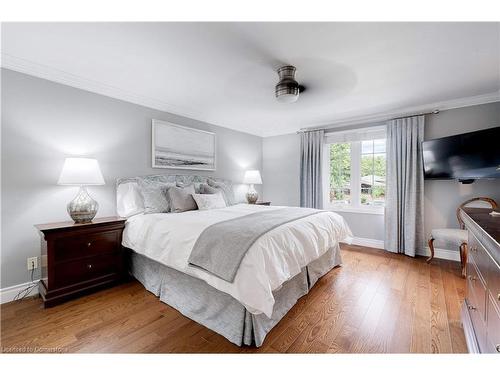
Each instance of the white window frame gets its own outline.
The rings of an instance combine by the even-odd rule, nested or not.
[[[333,211],[373,214],[378,215],[383,215],[385,210],[385,206],[377,206],[361,205],[361,198],[361,146],[363,140],[378,139],[386,138],[385,133],[385,127],[377,126],[358,130],[332,133],[325,136],[323,164],[323,196],[324,208]],[[338,204],[332,204],[329,197],[330,189],[329,183],[330,163],[330,145],[336,143],[350,143],[351,161],[351,176],[350,181],[351,203],[342,205]]]

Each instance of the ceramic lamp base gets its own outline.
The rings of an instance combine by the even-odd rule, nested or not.
[[[253,184],[251,185],[250,185],[249,189],[246,195],[246,197],[248,204],[254,204],[257,202],[258,198],[258,193],[255,189]]]
[[[82,186],[76,196],[72,201],[68,203],[67,208],[68,213],[73,220],[77,223],[87,223],[91,222],[96,215],[99,206],[97,202],[89,195],[86,188]]]

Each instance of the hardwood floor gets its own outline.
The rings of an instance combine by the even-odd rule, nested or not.
[[[465,339],[460,320],[460,305],[464,297],[465,281],[460,276],[460,263],[435,259],[428,265],[423,258],[415,259],[370,248],[342,245],[342,254],[344,265],[331,271],[320,280],[307,296],[302,297],[285,317],[269,334],[261,348],[235,346],[221,336],[185,317],[160,301],[135,281],[48,309],[43,309],[39,298],[1,305],[1,347],[3,352],[108,352],[247,353],[403,353],[408,352],[431,353],[466,353]]]

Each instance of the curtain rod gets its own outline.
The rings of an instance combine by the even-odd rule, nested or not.
[[[344,126],[359,125],[370,123],[376,123],[395,120],[417,116],[426,115],[437,114],[441,112],[438,109],[428,112],[414,114],[397,117],[384,118],[362,121],[358,123],[353,123]],[[326,126],[324,127],[302,128],[296,132],[297,134],[314,131],[321,130],[333,130],[338,127],[332,126]],[[339,125],[343,125],[340,122]]]

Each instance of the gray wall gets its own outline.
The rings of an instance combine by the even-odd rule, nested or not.
[[[300,168],[300,138],[295,134],[288,134],[288,135],[269,137],[263,139],[263,158],[265,162],[263,166],[263,196],[264,200],[271,200],[273,205],[300,206],[300,189],[299,180]]]
[[[287,205],[299,205],[299,171],[298,167],[300,138],[296,133],[280,136],[265,138],[263,144],[264,166],[264,199],[277,203]],[[472,197],[481,195],[491,197],[500,202],[500,180],[479,180],[470,185],[463,185],[455,181],[425,181],[425,234],[429,236],[431,228],[450,227],[458,227],[455,215],[455,209],[462,202]],[[487,128],[500,125],[500,102],[443,111],[436,115],[426,116],[425,140]],[[384,215],[339,212],[347,221],[356,237],[384,240]]]
[[[39,256],[39,237],[32,225],[40,223],[68,220],[66,205],[75,195],[78,188],[55,185],[66,156],[83,155],[97,158],[106,182],[105,186],[90,187],[89,191],[100,204],[98,216],[115,215],[115,178],[149,174],[174,173],[184,174],[195,173],[212,175],[241,182],[246,168],[262,169],[262,138],[143,107],[8,70],[2,68],[2,137],[1,162],[2,168],[1,201],[2,205],[1,272],[0,288],[27,282],[29,275],[26,269],[26,257]],[[217,132],[217,172],[199,172],[183,170],[151,169],[151,122],[152,118],[172,121],[187,126]],[[239,198],[243,198],[245,186],[238,186]]]

